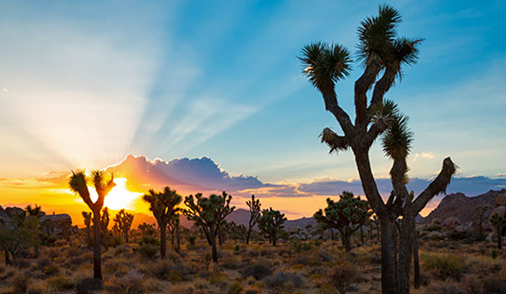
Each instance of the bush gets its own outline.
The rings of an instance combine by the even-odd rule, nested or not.
[[[487,276],[482,279],[483,288],[484,292],[482,293],[489,293],[506,294],[506,281],[496,276]]]
[[[152,258],[157,254],[158,250],[158,246],[151,244],[143,244],[139,247],[139,251],[141,255],[148,258]]]
[[[107,293],[117,293],[124,294],[122,293],[131,294],[141,294],[147,292],[143,285],[143,275],[135,271],[131,271],[124,276],[120,278],[115,278],[110,284],[105,287]]]
[[[75,285],[75,290],[76,294],[88,294],[92,292],[93,291],[97,291],[102,289],[103,285],[101,281],[100,280],[96,280],[92,278],[85,278],[83,279],[78,281]]]
[[[271,290],[271,292],[277,293],[281,293],[283,291],[289,291],[294,289],[303,286],[303,282],[300,276],[292,273],[287,273],[280,271],[275,274],[264,279],[265,286]]]
[[[15,276],[12,283],[14,293],[24,293],[27,291],[30,280],[29,276],[25,273],[22,273]]]
[[[60,271],[60,267],[54,264],[50,264],[44,268],[43,273],[48,276],[53,276],[57,275]]]
[[[173,282],[179,282],[185,280],[188,275],[191,274],[191,270],[182,263],[175,263],[167,261],[161,261],[150,268],[151,274],[157,278],[163,280],[167,280]]]
[[[247,278],[249,276],[253,276],[256,280],[260,280],[268,276],[272,273],[272,266],[269,265],[264,262],[256,262],[251,265],[247,267],[242,271],[239,272],[242,274],[243,278]]]
[[[421,254],[422,264],[424,269],[433,273],[436,277],[440,279],[444,279],[451,278],[458,281],[463,275],[464,271],[463,262],[462,258],[455,255],[445,254]]]
[[[360,279],[360,274],[357,268],[353,264],[347,263],[341,263],[332,268],[327,277],[329,283],[337,289],[339,293],[344,294],[348,291],[352,290],[351,285],[359,281]]]
[[[228,294],[239,294],[243,291],[243,287],[239,281],[234,281],[234,282],[230,284],[228,290]]]
[[[48,288],[49,288],[54,291],[61,291],[70,290],[74,288],[73,282],[66,278],[61,276],[59,277],[53,277],[48,279],[47,282]]]

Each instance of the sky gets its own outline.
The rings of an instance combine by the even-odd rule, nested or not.
[[[65,180],[41,193],[40,183],[77,168],[98,169],[121,163],[128,155],[145,156],[147,162],[192,159],[208,159],[231,178],[256,178],[259,183],[279,187],[296,187],[296,191],[272,203],[286,208],[292,216],[313,215],[302,210],[309,200],[294,200],[301,191],[323,203],[327,195],[341,192],[324,193],[300,189],[315,183],[345,182],[356,183],[358,176],[351,152],[328,155],[328,147],[320,143],[318,136],[325,126],[340,131],[333,117],[325,111],[322,98],[302,74],[302,66],[298,58],[304,45],[317,41],[342,44],[355,53],[359,21],[377,13],[378,5],[388,2],[402,13],[403,21],[398,28],[399,36],[423,37],[418,64],[404,69],[404,75],[387,94],[410,118],[410,126],[416,137],[409,161],[410,177],[424,181],[437,174],[445,157],[450,156],[460,168],[456,177],[473,180],[481,179],[492,183],[483,190],[503,187],[506,180],[506,84],[505,23],[506,1],[148,1],[79,2],[75,1],[1,1],[0,6],[0,159],[0,205],[41,202],[60,212],[69,207],[56,207],[66,189]],[[352,75],[337,84],[338,101],[348,112],[353,113],[353,84],[363,68],[354,62]],[[378,179],[387,178],[391,164],[377,142],[371,152],[373,169]],[[240,190],[236,194],[254,192],[251,187]],[[274,194],[272,187],[255,187]],[[137,193],[145,192],[141,187],[129,187]],[[475,187],[463,192],[480,194]]]

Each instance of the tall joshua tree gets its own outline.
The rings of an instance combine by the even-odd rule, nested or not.
[[[369,206],[366,201],[354,196],[353,193],[344,191],[340,196],[340,200],[336,202],[328,198],[327,201],[327,207],[323,210],[321,209],[313,215],[317,222],[325,224],[329,227],[339,231],[346,252],[351,252],[351,244],[350,240],[353,233],[357,231],[369,218],[371,214]]]
[[[506,225],[506,218],[505,218],[498,213],[494,213],[496,214],[491,215],[489,221],[492,225],[494,227],[496,234],[497,232],[498,244],[498,249],[502,249],[502,241],[503,229]]]
[[[129,241],[129,231],[133,222],[134,216],[135,215],[126,212],[125,209],[121,209],[116,215],[114,219],[114,221],[118,226],[120,231],[123,235],[125,239],[125,242],[128,243]]]
[[[284,214],[277,210],[273,210],[272,208],[262,210],[262,216],[258,219],[258,224],[261,231],[268,235],[269,239],[273,246],[277,246],[277,239],[279,232],[283,229],[285,221],[287,220]]]
[[[82,214],[86,228],[87,239],[86,239],[88,247],[91,247],[91,227],[92,213],[90,212],[83,211]]]
[[[222,195],[213,194],[208,197],[203,197],[202,193],[198,193],[194,196],[190,195],[186,197],[184,203],[188,208],[183,210],[183,214],[185,214],[189,220],[195,221],[195,224],[201,227],[205,234],[212,251],[212,259],[214,263],[218,263],[218,256],[216,243],[216,239],[220,223],[235,209],[235,206],[230,207],[230,203],[232,196],[223,191]]]
[[[255,200],[255,196],[253,194],[250,201],[249,199],[246,203],[249,208],[250,212],[250,217],[247,236],[246,240],[246,244],[249,244],[251,233],[253,228],[261,216],[261,204],[259,199]]]
[[[115,185],[113,176],[111,175],[110,179],[106,180],[103,171],[95,170],[97,171],[92,171],[92,178],[91,180],[94,186],[98,196],[97,200],[93,202],[90,196],[90,193],[88,188],[86,175],[82,172],[75,172],[73,171],[69,181],[69,185],[71,190],[79,195],[92,211],[93,215],[94,241],[94,279],[98,280],[102,280],[101,263],[101,215],[100,213],[103,207],[106,195],[112,190]]]
[[[182,197],[174,190],[169,187],[165,187],[162,192],[155,192],[154,190],[150,190],[149,193],[144,195],[143,198],[144,201],[150,204],[150,209],[153,213],[158,224],[160,231],[160,250],[161,258],[164,259],[166,255],[166,233],[168,222],[172,219],[174,214],[179,210],[177,207],[182,201]]]
[[[401,77],[403,66],[415,64],[418,57],[418,47],[423,40],[397,37],[396,27],[401,20],[400,13],[389,5],[379,6],[379,12],[377,16],[365,18],[358,30],[359,42],[357,55],[364,68],[362,75],[356,80],[354,88],[355,119],[354,123],[348,114],[338,103],[335,84],[350,74],[352,59],[348,49],[338,44],[314,43],[304,47],[300,59],[305,67],[304,73],[310,81],[322,94],[326,110],[335,117],[344,135],[339,135],[327,127],[321,134],[322,139],[330,148],[330,153],[352,149],[361,181],[362,187],[371,207],[381,221],[382,271],[382,293],[409,293],[409,276],[412,253],[415,217],[435,195],[444,192],[457,168],[449,157],[445,159],[440,173],[418,197],[410,198],[406,187],[408,170],[406,160],[411,146],[412,134],[407,127],[407,118],[400,113],[393,102],[384,100],[385,95],[397,79]],[[386,155],[394,160],[390,173],[393,190],[388,200],[384,202],[378,190],[370,164],[369,151],[372,145],[380,135],[383,135],[383,145]],[[395,224],[401,215],[400,234],[400,248],[397,261],[395,237]],[[367,93],[371,93],[370,100]]]

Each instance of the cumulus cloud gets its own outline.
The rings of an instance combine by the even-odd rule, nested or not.
[[[420,159],[429,159],[429,160],[434,158],[435,156],[436,155],[432,152],[423,152],[419,153],[415,153],[413,156],[412,161],[415,162]]]

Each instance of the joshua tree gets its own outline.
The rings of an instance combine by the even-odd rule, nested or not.
[[[121,232],[122,232],[125,239],[125,242],[128,243],[129,241],[129,234],[128,234],[132,224],[134,217],[134,215],[126,212],[125,209],[121,209],[116,215],[114,219],[114,221],[117,225],[120,231]]]
[[[167,228],[171,236],[171,244],[174,245],[174,241],[176,241],[177,245],[176,250],[179,251],[180,249],[180,215],[175,213],[171,219],[169,220]]]
[[[212,250],[212,259],[214,263],[218,263],[218,258],[216,240],[220,223],[224,220],[226,216],[233,212],[235,206],[230,207],[230,203],[232,196],[223,191],[222,195],[213,194],[206,198],[201,193],[197,193],[195,196],[191,195],[185,197],[184,204],[189,208],[182,210],[189,220],[195,221],[195,224],[201,227]]]
[[[150,189],[149,194],[144,194],[143,199],[144,201],[150,204],[150,209],[153,213],[158,224],[160,231],[160,248],[161,258],[164,259],[166,254],[166,231],[168,223],[173,217],[173,216],[179,209],[176,207],[182,202],[182,197],[174,190],[169,187],[165,187],[162,192],[156,192]]]
[[[31,223],[30,227],[33,233],[34,249],[35,257],[38,258],[39,254],[39,247],[40,243],[39,232],[40,223],[39,218],[45,214],[41,211],[41,207],[35,204],[35,205],[32,209],[32,205],[28,205],[25,210],[27,214],[27,217],[29,221],[29,223]]]
[[[496,233],[497,233],[498,243],[498,249],[502,249],[502,239],[503,229],[506,225],[506,218],[497,213],[496,213],[491,216],[489,221],[495,229]]]
[[[92,171],[92,182],[98,195],[97,201],[93,202],[90,197],[90,193],[88,188],[86,175],[82,172],[72,172],[69,183],[70,189],[79,195],[92,211],[93,215],[94,239],[94,279],[98,280],[102,280],[101,263],[101,244],[100,240],[101,234],[101,217],[100,213],[103,207],[106,195],[112,190],[115,185],[113,175],[109,180],[105,180],[105,176],[103,171],[95,170],[97,171]]]
[[[91,225],[92,213],[83,211],[82,213],[83,219],[84,217],[84,222],[86,226],[87,239],[86,239],[88,247],[91,247]]]
[[[353,193],[344,191],[340,196],[340,200],[336,202],[328,198],[327,201],[327,207],[323,210],[321,209],[314,214],[314,217],[317,222],[326,224],[326,225],[339,231],[346,252],[351,252],[351,246],[350,239],[353,233],[356,231],[368,220],[372,213],[366,200],[362,200],[358,197],[354,197]]]
[[[270,244],[271,242],[273,246],[277,246],[276,245],[278,234],[284,227],[284,222],[287,220],[284,214],[279,211],[278,211],[271,208],[262,210],[262,216],[258,220],[258,225],[260,230],[266,234],[269,238]]]
[[[489,207],[485,205],[486,206],[479,206],[475,208],[475,210],[476,214],[473,216],[473,220],[477,221],[478,225],[479,233],[478,240],[480,240],[481,241],[485,239],[485,236],[483,224],[486,219],[487,219],[487,215],[486,214],[489,208]]]
[[[416,216],[435,195],[444,192],[457,168],[449,157],[444,160],[441,172],[417,198],[411,200],[406,187],[408,170],[406,160],[411,146],[412,134],[407,127],[407,118],[400,114],[393,102],[384,100],[384,96],[395,82],[396,78],[401,77],[403,66],[414,64],[418,57],[418,47],[422,39],[397,38],[396,27],[401,20],[399,12],[388,5],[380,6],[378,15],[364,20],[358,30],[359,41],[358,48],[358,57],[365,70],[355,83],[354,89],[355,121],[353,122],[348,114],[338,103],[335,84],[350,74],[352,61],[350,53],[345,47],[338,44],[314,43],[304,47],[300,59],[305,66],[304,73],[310,81],[322,94],[326,110],[335,117],[344,134],[340,135],[326,127],[321,134],[322,139],[330,148],[330,152],[352,149],[363,189],[373,211],[377,214],[381,224],[382,270],[382,292],[391,294],[409,293],[409,278]],[[387,202],[383,201],[372,172],[369,156],[369,151],[376,139],[383,134],[383,147],[386,155],[393,159],[393,165],[390,172],[393,190]],[[397,260],[395,237],[395,225],[399,217],[403,217],[400,223],[400,248]],[[368,91],[372,96],[370,100],[367,95]]]
[[[101,219],[101,223],[102,237],[103,242],[106,252],[108,249],[108,227],[110,219],[109,214],[108,208],[106,206],[102,211]]]
[[[246,203],[249,208],[250,212],[250,217],[247,236],[246,240],[246,244],[249,244],[252,229],[258,221],[261,215],[261,204],[259,199],[255,200],[255,196],[253,194],[250,201],[249,199]]]

